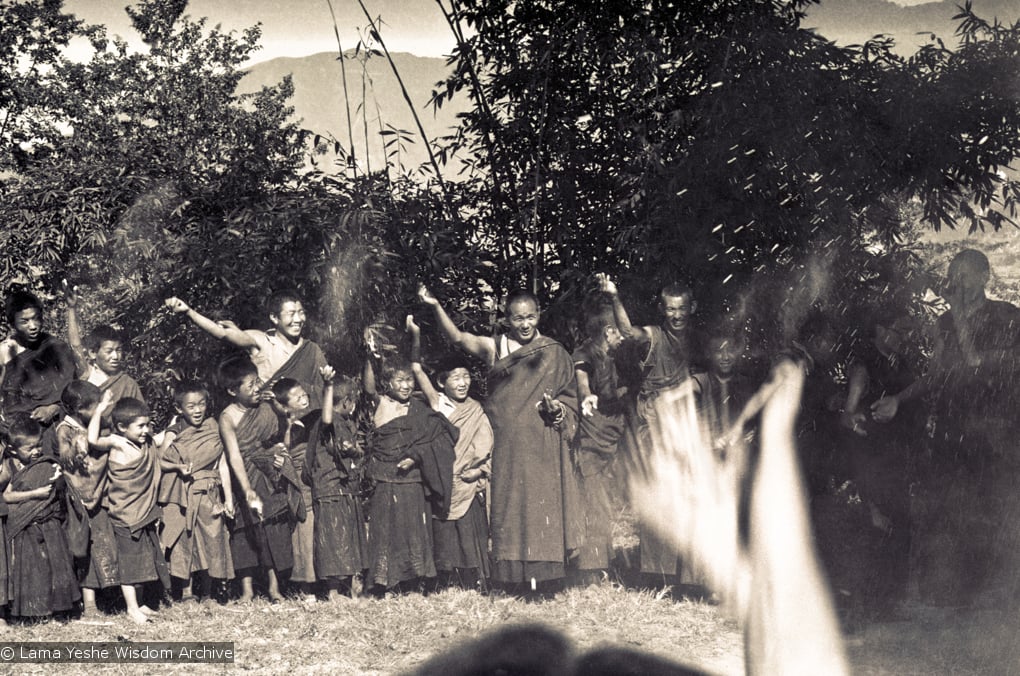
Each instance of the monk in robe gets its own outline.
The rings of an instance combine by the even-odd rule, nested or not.
[[[8,322],[13,328],[13,335],[0,346],[0,362],[4,367],[0,393],[4,416],[26,411],[46,426],[60,414],[60,396],[65,386],[75,378],[76,368],[74,355],[67,343],[43,331],[43,311],[41,302],[31,293],[16,291],[7,298],[6,311]]]
[[[627,341],[637,346],[639,354],[644,352],[638,365],[639,380],[628,404],[628,416],[636,448],[631,449],[631,471],[642,475],[649,470],[644,459],[652,445],[652,430],[658,428],[657,417],[662,409],[660,398],[669,405],[665,410],[680,413],[694,397],[690,375],[690,358],[691,354],[690,319],[696,308],[690,288],[684,285],[674,284],[665,287],[660,294],[658,308],[664,320],[660,326],[633,327],[618,294],[615,284],[603,274],[599,279],[601,290],[610,295],[617,324],[621,333]],[[682,583],[696,582],[688,572],[686,576],[677,547],[664,541],[652,530],[642,528],[640,549],[641,569],[643,573],[659,576],[675,577]]]
[[[367,567],[368,544],[364,516],[359,495],[361,471],[357,461],[364,456],[353,417],[358,399],[358,388],[354,381],[347,379],[334,386],[333,372],[330,367],[323,374],[326,384],[323,398],[326,405],[319,420],[311,426],[302,479],[310,487],[314,514],[313,546],[314,568],[319,579],[325,582],[330,598],[339,597],[342,587],[353,595],[352,578]]]
[[[268,301],[269,319],[273,328],[267,331],[255,329],[241,330],[231,321],[216,321],[197,312],[181,299],[174,297],[166,299],[165,304],[175,313],[186,314],[191,321],[211,335],[247,351],[258,372],[264,391],[270,391],[274,383],[282,378],[292,378],[302,383],[309,395],[311,409],[321,408],[321,396],[317,386],[321,369],[327,365],[324,355],[319,345],[303,336],[307,318],[302,301],[293,291],[281,291],[273,294]]]
[[[506,313],[509,331],[494,338],[460,331],[428,290],[422,287],[418,297],[432,308],[443,332],[452,343],[483,361],[489,368],[487,381],[489,397],[484,407],[493,429],[494,445],[492,459],[491,516],[493,580],[508,584],[528,582],[535,591],[538,582],[563,579],[568,554],[579,546],[582,527],[580,497],[571,467],[570,448],[576,432],[576,388],[573,364],[569,354],[558,342],[540,334],[537,327],[540,314],[537,298],[523,291],[509,295]]]
[[[72,610],[81,596],[74,573],[74,563],[64,526],[67,512],[64,494],[65,489],[56,460],[41,455],[41,430],[36,420],[17,418],[11,422],[10,438],[14,456],[12,477],[5,491],[5,498],[9,506],[6,537],[9,554],[9,586],[11,602],[10,614],[21,617],[43,617]]]
[[[232,579],[234,574],[225,515],[234,511],[229,473],[218,426],[215,420],[206,416],[208,395],[203,385],[195,383],[185,383],[177,388],[175,395],[179,420],[167,429],[164,444],[164,459],[192,467],[190,474],[164,473],[160,486],[160,502],[164,507],[164,526],[161,537],[164,548],[169,550],[170,574],[186,581],[182,597],[191,596],[191,582],[193,574],[202,571],[209,578],[224,580]]]
[[[391,589],[402,583],[436,576],[431,521],[433,517],[444,518],[449,514],[454,453],[457,431],[447,420],[412,395],[415,381],[409,364],[398,363],[384,366],[382,374],[383,393],[375,396],[377,403],[373,419],[375,427],[370,437],[366,474],[374,485],[369,507],[369,564],[365,588]],[[373,375],[366,379],[366,391],[371,396],[375,395]]]
[[[620,385],[613,356],[623,340],[612,314],[597,308],[590,312],[586,322],[589,338],[577,348],[572,356],[578,385],[581,413],[579,418],[575,467],[584,500],[584,540],[579,550],[577,566],[580,571],[606,571],[613,554],[611,496],[617,489],[614,467],[619,445],[623,441],[626,425],[622,395],[625,391]]]

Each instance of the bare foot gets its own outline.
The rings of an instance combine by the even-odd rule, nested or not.
[[[271,603],[281,603],[285,600],[283,596],[278,592],[269,591],[269,596]]]
[[[237,599],[239,603],[248,603],[253,602],[254,594],[250,592],[245,592],[240,595],[238,599]]]
[[[139,608],[140,612],[148,616],[158,614],[159,611],[152,609],[145,605],[141,605]]]
[[[145,624],[149,618],[140,608],[136,610],[135,609],[129,610],[127,612],[128,617],[137,624]]]

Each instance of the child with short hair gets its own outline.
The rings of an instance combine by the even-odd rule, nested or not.
[[[281,414],[281,427],[284,431],[283,442],[296,472],[301,481],[301,493],[305,508],[305,519],[296,524],[292,536],[294,564],[290,574],[290,582],[300,585],[307,593],[317,581],[314,559],[314,512],[311,508],[312,502],[311,488],[302,477],[306,460],[310,430],[321,418],[322,410],[311,406],[312,399],[302,383],[293,378],[285,377],[275,382],[271,388],[277,408]]]
[[[159,580],[167,591],[170,587],[169,574],[157,532],[161,511],[157,502],[160,470],[175,471],[186,474],[190,471],[186,465],[163,462],[159,456],[158,446],[162,441],[162,435],[152,436],[151,417],[148,407],[138,399],[126,398],[113,403],[113,394],[107,390],[98,404],[88,426],[88,443],[99,450],[109,452],[107,467],[108,479],[106,500],[116,542],[121,589],[130,619],[140,624],[146,622],[154,610],[138,603],[138,587]],[[110,408],[114,432],[107,436],[100,436],[103,417]]]
[[[491,456],[493,445],[493,432],[488,418],[479,402],[469,396],[471,380],[467,359],[459,355],[448,357],[436,373],[437,390],[422,367],[420,356],[420,330],[410,314],[407,318],[407,327],[412,336],[412,367],[415,377],[431,408],[445,416],[458,432],[454,453],[450,509],[445,518],[434,517],[432,521],[435,565],[439,573],[457,579],[462,587],[473,588],[489,576],[488,540],[489,534],[485,495],[491,470]]]
[[[267,578],[267,590],[272,602],[282,601],[278,577],[293,567],[292,532],[296,521],[304,518],[304,506],[301,496],[300,483],[284,444],[274,441],[279,438],[279,419],[273,407],[261,398],[261,382],[255,365],[244,355],[238,355],[221,362],[217,379],[232,399],[219,418],[220,431],[231,469],[251,510],[238,510],[231,533],[231,552],[235,570],[241,577],[242,590],[240,601],[247,602],[253,599],[253,575],[258,570],[264,570]]]
[[[164,527],[161,536],[162,545],[167,549],[171,576],[184,581],[181,600],[194,598],[192,591],[193,575],[202,573],[203,598],[212,597],[212,580],[226,581],[235,577],[225,518],[234,514],[233,488],[218,424],[209,414],[209,391],[203,384],[193,381],[179,383],[174,391],[176,419],[166,430],[162,448],[164,461],[190,466],[191,474],[164,473],[160,482],[159,502],[163,505]]]
[[[89,553],[83,562],[84,568],[77,571],[82,588],[83,616],[96,612],[96,590],[119,585],[116,544],[108,512],[103,503],[106,490],[108,455],[89,446],[87,427],[102,396],[98,387],[84,380],[74,380],[65,387],[60,399],[65,415],[52,430],[58,459],[62,468],[66,482],[76,490],[87,512],[89,520]]]
[[[24,412],[12,417],[7,434],[12,459],[10,482],[3,493],[9,508],[6,537],[9,551],[9,587],[11,596],[10,615],[17,617],[42,617],[72,611],[81,597],[74,571],[73,557],[64,528],[66,506],[60,468],[54,459],[41,455],[42,426],[29,413]]]
[[[310,429],[303,479],[311,488],[314,517],[314,560],[317,577],[325,583],[330,601],[339,598],[342,590],[354,595],[353,579],[367,567],[366,555],[368,550],[364,516],[359,495],[360,468],[356,462],[365,455],[358,441],[354,416],[359,394],[357,382],[347,377],[334,384],[334,369],[328,368],[321,373],[324,382],[323,401],[327,403],[317,424]]]
[[[375,400],[374,423],[366,472],[375,485],[369,504],[369,565],[364,588],[390,589],[400,584],[436,576],[430,520],[434,513],[444,518],[449,514],[456,428],[413,395],[415,379],[410,364],[398,361],[384,364],[381,375],[382,393],[376,393],[373,367],[370,362],[366,365],[365,391]]]
[[[36,296],[26,291],[17,290],[11,293],[5,303],[6,317],[13,330],[12,336],[0,344],[0,364],[3,373],[0,395],[4,415],[9,416],[18,412],[26,412],[44,425],[49,425],[60,413],[60,396],[66,384],[75,378],[76,366],[73,352],[65,342],[43,331],[43,305]]]

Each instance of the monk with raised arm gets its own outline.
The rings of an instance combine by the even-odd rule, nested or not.
[[[534,592],[539,582],[563,579],[568,553],[578,546],[579,498],[570,467],[570,442],[576,430],[576,392],[573,360],[560,343],[539,333],[539,301],[531,294],[520,290],[508,296],[506,308],[507,331],[494,337],[475,335],[459,329],[429,291],[423,286],[419,291],[419,300],[431,307],[444,335],[451,343],[482,361],[488,367],[486,411],[494,433],[491,486],[492,580],[509,585],[526,582]]]

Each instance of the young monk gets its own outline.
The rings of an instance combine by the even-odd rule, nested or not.
[[[312,408],[319,408],[321,404],[316,386],[320,370],[327,365],[323,352],[317,344],[303,336],[307,318],[303,303],[295,293],[290,291],[280,291],[271,296],[268,303],[268,315],[273,328],[267,331],[251,329],[242,331],[231,321],[214,321],[191,308],[180,298],[172,297],[165,300],[166,306],[175,313],[184,314],[199,327],[211,335],[247,351],[255,364],[265,391],[269,392],[273,383],[281,378],[289,377],[301,382],[310,395]]]
[[[5,309],[8,322],[14,334],[0,345],[0,366],[4,366],[0,391],[4,416],[27,411],[32,417],[47,426],[60,415],[60,396],[65,386],[75,378],[76,369],[74,355],[66,343],[43,331],[43,306],[37,297],[26,291],[14,291],[6,298]]]
[[[538,299],[524,291],[509,295],[506,308],[507,332],[494,337],[479,336],[460,330],[425,287],[421,287],[418,298],[432,309],[443,334],[454,345],[481,360],[488,368],[486,412],[494,432],[493,469],[490,493],[493,566],[493,580],[509,585],[528,583],[534,592],[539,582],[560,580],[565,576],[566,554],[580,543],[577,522],[580,500],[570,467],[570,446],[576,430],[576,390],[573,364],[567,351],[557,342],[540,334],[538,327],[540,312]]]
[[[76,490],[87,512],[89,520],[89,550],[82,569],[78,571],[82,589],[83,617],[96,612],[96,590],[119,585],[116,544],[109,514],[102,501],[106,493],[108,454],[89,447],[87,436],[87,428],[102,396],[98,387],[84,380],[74,380],[65,387],[61,401],[65,415],[53,429],[56,451],[66,482]]]
[[[253,599],[253,574],[264,571],[267,582],[267,591],[272,602],[281,602],[280,577],[293,567],[292,534],[294,523],[304,518],[304,504],[301,497],[301,485],[285,445],[277,442],[280,433],[277,413],[269,403],[261,400],[261,382],[254,364],[243,354],[223,361],[219,368],[219,381],[232,400],[220,415],[219,426],[230,467],[251,510],[237,510],[230,541],[234,568],[241,578],[242,590],[240,600],[246,602]]]
[[[301,494],[306,508],[304,521],[297,523],[292,534],[292,544],[294,563],[290,576],[290,582],[302,587],[307,594],[318,580],[314,564],[314,517],[311,488],[302,477],[307,455],[310,429],[322,418],[322,410],[310,406],[311,399],[303,384],[293,378],[285,377],[276,381],[272,387],[276,407],[281,413],[281,427],[284,431],[283,442],[296,472],[301,481]]]
[[[366,367],[365,392],[375,400],[374,423],[366,472],[374,487],[368,509],[370,527],[368,572],[365,583],[366,590],[376,586],[378,593],[404,583],[414,584],[427,577],[436,577],[431,522],[433,514],[445,517],[449,512],[456,429],[444,418],[412,395],[415,381],[409,363],[386,363],[381,372],[382,392],[376,391],[373,367],[369,361]],[[426,501],[426,487],[429,493],[430,506]]]
[[[604,572],[608,569],[612,554],[612,527],[611,494],[616,491],[613,467],[625,429],[623,390],[620,386],[613,357],[623,339],[610,308],[596,307],[589,312],[585,322],[589,338],[572,354],[582,414],[579,419],[575,466],[584,499],[584,539],[578,555],[577,568],[591,578],[592,572]]]
[[[208,415],[209,395],[207,388],[199,382],[183,382],[176,387],[174,397],[177,419],[165,432],[162,449],[164,459],[174,463],[191,466],[191,474],[164,473],[160,483],[160,502],[163,506],[164,526],[161,535],[162,544],[169,552],[170,575],[183,581],[182,600],[193,599],[192,582],[196,573],[202,573],[203,598],[211,598],[213,579],[221,582],[232,579],[234,575],[226,519],[234,514],[233,489],[217,422]]]
[[[160,461],[158,447],[162,442],[162,434],[153,439],[149,408],[141,401],[129,398],[119,400],[114,405],[112,392],[106,391],[97,406],[88,426],[88,443],[99,450],[110,452],[107,465],[108,479],[106,500],[114,532],[121,589],[130,619],[141,625],[156,611],[137,602],[140,585],[157,581],[168,591],[170,587],[170,578],[157,531],[161,513],[157,500],[161,470],[189,474],[190,466]],[[103,416],[112,408],[111,416],[115,433],[100,437]]]
[[[754,385],[740,364],[746,349],[746,341],[740,328],[723,320],[715,322],[704,331],[704,351],[708,366],[707,371],[694,374],[699,413],[713,441],[719,440],[730,430],[744,406],[754,393]]]
[[[360,467],[357,462],[365,455],[359,442],[354,417],[359,391],[356,381],[346,378],[334,385],[334,370],[330,367],[322,372],[324,387],[323,400],[326,404],[320,420],[310,429],[303,478],[311,489],[314,518],[314,563],[317,576],[326,584],[329,600],[336,600],[344,592],[354,595],[353,580],[368,566],[366,557],[368,550],[364,516],[359,495]]]
[[[10,612],[11,616],[38,618],[71,611],[81,597],[74,573],[73,560],[64,527],[66,512],[60,468],[54,459],[41,456],[42,429],[38,421],[23,413],[14,417],[10,424],[8,438],[13,456],[10,481],[3,495],[9,507],[6,535],[9,553],[9,569],[11,600]]]
[[[445,416],[457,429],[459,435],[454,450],[453,479],[450,510],[447,518],[433,518],[434,558],[438,572],[458,581],[463,588],[474,588],[490,576],[488,551],[489,530],[485,504],[485,495],[491,470],[491,456],[493,444],[492,428],[480,403],[469,396],[471,377],[466,360],[459,356],[445,361],[435,376],[440,389],[436,389],[422,367],[420,359],[420,329],[409,314],[406,325],[412,336],[412,367],[415,377],[431,408]]]

